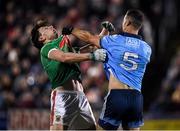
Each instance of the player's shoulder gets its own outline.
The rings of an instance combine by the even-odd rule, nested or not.
[[[107,35],[103,37],[103,39],[110,40],[111,41],[119,39],[121,36],[117,34],[113,34],[115,35]]]
[[[152,49],[151,48],[150,44],[143,40],[141,40],[142,45],[146,48],[151,52]]]

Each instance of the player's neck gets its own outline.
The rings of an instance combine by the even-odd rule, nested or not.
[[[132,34],[138,35],[138,30],[135,30],[131,28],[126,28],[122,31],[124,32]]]

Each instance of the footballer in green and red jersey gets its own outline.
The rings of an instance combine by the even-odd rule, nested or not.
[[[41,58],[41,62],[45,71],[46,71],[50,80],[52,85],[52,89],[54,89],[61,86],[66,83],[66,81],[73,77],[80,78],[80,77],[81,71],[80,73],[79,67],[77,63],[70,64],[52,60],[48,58],[48,55],[50,51],[56,49],[60,50],[64,52],[73,52],[73,50],[69,40],[67,36],[65,36],[61,35],[60,37],[47,43],[42,47],[40,52]]]
[[[93,52],[89,53],[83,53],[79,54],[74,52],[72,47],[67,36],[62,35],[58,37],[58,33],[56,29],[52,25],[48,25],[46,21],[41,20],[36,23],[31,32],[31,39],[34,46],[40,50],[41,64],[42,62],[43,67],[47,74],[52,84],[51,101],[50,127],[50,130],[62,130],[66,129],[71,130],[77,130],[82,129],[86,130],[90,129],[92,130],[96,129],[96,123],[89,103],[84,93],[80,78],[81,73],[78,66],[77,62],[85,61],[88,60],[105,61],[106,55],[106,51],[103,49],[98,49]]]
[[[55,50],[60,50],[64,52],[73,52],[73,49],[67,36],[63,36],[61,35],[60,37],[49,42],[45,44],[44,45],[41,49],[40,53],[41,57],[41,62],[45,71],[46,71],[49,78],[51,82],[53,91],[52,90],[51,97],[51,106],[50,125],[52,126],[56,124],[60,124],[66,126],[68,130],[69,129],[84,129],[88,128],[93,129],[96,127],[91,128],[96,123],[89,103],[83,92],[70,90],[71,91],[66,91],[73,88],[71,82],[72,84],[72,79],[77,80],[76,82],[78,86],[75,88],[83,88],[80,82],[80,77],[81,71],[80,73],[79,67],[77,63],[66,63],[53,60],[49,59],[48,55],[50,51]],[[77,105],[82,105],[84,102],[85,106],[81,107],[82,106],[78,107]],[[62,87],[64,91],[59,91]],[[70,123],[74,123],[71,126]],[[72,119],[77,118],[74,120]],[[80,108],[81,110],[78,109]],[[76,111],[79,110],[78,112]]]

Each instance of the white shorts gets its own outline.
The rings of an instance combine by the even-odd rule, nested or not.
[[[63,91],[53,90],[51,94],[51,107],[50,124],[51,126],[55,124],[59,124],[63,125],[68,126],[68,129],[86,129],[91,126],[94,125],[96,125],[95,119],[92,112],[90,105],[84,93],[80,91]]]

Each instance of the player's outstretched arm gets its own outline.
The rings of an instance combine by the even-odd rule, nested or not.
[[[106,35],[109,33],[107,32],[114,31],[115,29],[114,27],[110,22],[106,21],[102,23],[103,28],[102,32],[98,35],[94,35],[88,31],[79,29],[78,28],[74,28],[71,26],[64,27],[62,30],[62,34],[64,35],[68,35],[72,34],[73,35],[79,39],[85,42],[95,46],[98,48],[100,48],[100,43],[99,43],[102,36]]]
[[[79,39],[85,42],[97,47],[98,48],[100,48],[100,46],[99,42],[101,37],[99,35],[95,35],[89,32],[90,31],[83,30],[76,28],[74,28],[71,34],[78,38]]]
[[[48,54],[48,58],[50,58],[50,59],[66,63],[72,63],[85,61],[87,60],[102,61],[102,62],[105,61],[106,55],[106,51],[103,49],[99,49],[93,52],[89,53],[84,53],[80,54],[76,53],[65,53],[57,49],[54,49],[50,50]]]
[[[101,37],[98,35],[94,35],[89,32],[85,30],[83,30],[76,28],[68,27],[64,27],[62,31],[62,34],[67,35],[73,34],[71,35],[73,35],[84,42],[85,42],[97,47],[98,48],[100,48],[100,46],[99,42]]]
[[[115,27],[114,26],[111,22],[107,21],[103,21],[101,24],[102,28],[103,27],[99,35],[100,37],[101,38],[106,35],[109,35],[110,32],[114,32],[115,31]],[[90,45],[92,44],[88,44],[84,46],[80,48],[79,47],[79,52],[82,52],[80,53],[85,52],[89,52],[94,50],[98,48],[95,46]]]

